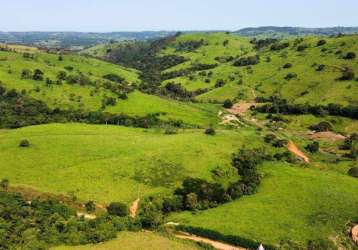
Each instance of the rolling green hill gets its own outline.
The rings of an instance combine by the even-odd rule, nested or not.
[[[59,193],[73,193],[83,200],[95,200],[99,202],[108,203],[116,200],[130,203],[137,198],[159,193],[166,193],[179,185],[181,180],[188,176],[196,176],[211,179],[210,171],[218,166],[229,168],[230,156],[239,146],[257,137],[252,130],[236,131],[219,130],[216,137],[206,136],[202,130],[186,130],[174,135],[166,135],[163,130],[148,130],[111,126],[69,124],[34,126],[15,130],[1,130],[0,170],[4,178],[8,178],[15,185],[23,185],[32,187],[40,191]],[[31,147],[27,149],[19,148],[18,144],[23,138],[30,141]]]
[[[170,55],[182,55],[189,61],[168,69],[164,73],[182,70],[198,63],[205,64],[218,64],[211,69],[186,73],[182,76],[165,80],[163,85],[169,82],[180,83],[189,90],[195,90],[201,88],[208,88],[208,92],[198,96],[197,99],[203,101],[215,100],[222,101],[228,98],[233,99],[252,99],[257,96],[269,96],[275,94],[287,99],[291,102],[302,103],[306,102],[324,104],[332,103],[349,104],[357,104],[354,97],[358,95],[358,86],[355,79],[344,81],[336,80],[342,76],[342,71],[346,66],[356,72],[358,66],[356,58],[349,60],[342,58],[349,52],[357,51],[357,35],[334,38],[318,37],[307,37],[299,39],[290,39],[279,42],[290,44],[287,48],[273,51],[270,46],[257,50],[249,43],[249,39],[241,38],[225,34],[216,34],[212,35],[202,34],[180,36],[176,42],[170,45],[162,54]],[[248,56],[257,55],[261,58],[259,64],[239,67],[233,65],[236,59],[226,62],[230,56],[234,58],[247,57]],[[205,41],[198,49],[188,52],[177,51],[181,44],[190,41],[201,41]],[[224,86],[215,88],[217,81],[222,80]],[[318,41],[323,39],[327,42],[323,45],[317,46]],[[285,79],[290,72],[295,77],[291,79]],[[291,64],[289,68],[284,68],[284,64]],[[322,70],[318,69],[319,65],[324,65]],[[226,40],[228,45],[223,46]]]

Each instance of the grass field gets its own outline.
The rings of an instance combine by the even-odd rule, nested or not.
[[[148,130],[111,126],[97,126],[73,124],[61,125],[56,124],[52,125],[35,126],[16,130],[0,130],[0,167],[1,177],[9,179],[13,185],[23,185],[32,187],[40,191],[59,193],[73,193],[81,199],[86,200],[92,199],[101,202],[122,201],[131,202],[138,196],[167,192],[175,187],[185,176],[211,178],[210,170],[220,166],[224,168],[230,168],[230,156],[242,145],[250,141],[260,142],[253,130],[232,131],[228,130],[217,131],[217,136],[210,136],[204,135],[203,130],[190,130],[180,131],[175,135],[165,135],[162,130]],[[22,139],[28,139],[32,147],[24,149],[17,146]]]
[[[257,194],[210,210],[194,213],[185,213],[173,215],[169,220],[193,226],[202,227],[220,232],[229,235],[236,235],[263,242],[278,245],[281,240],[289,240],[300,243],[316,239],[334,237],[344,233],[346,224],[357,215],[358,194],[357,192],[358,180],[335,172],[322,171],[315,169],[291,167],[281,163],[267,164],[261,169],[265,176]]]
[[[357,50],[356,36],[347,36],[336,38],[305,37],[300,43],[292,38],[284,41],[290,42],[290,47],[279,51],[271,51],[267,48],[259,51],[255,51],[247,38],[243,38],[221,33],[213,34],[198,34],[182,35],[168,48],[162,54],[171,54],[184,56],[189,61],[166,70],[165,72],[174,71],[190,67],[193,63],[218,64],[216,68],[202,72],[212,72],[212,76],[199,75],[199,72],[167,80],[162,83],[173,82],[180,83],[189,90],[193,90],[201,88],[208,88],[210,92],[200,95],[197,99],[202,101],[215,100],[222,101],[227,98],[245,99],[249,100],[255,97],[252,93],[253,89],[256,96],[269,96],[273,94],[278,94],[292,102],[299,103],[307,102],[325,104],[331,103],[350,104],[357,104],[358,86],[354,80],[348,81],[336,81],[340,76],[342,67],[350,67],[356,72],[358,68],[357,59],[349,60],[341,59],[348,52]],[[252,55],[258,54],[261,59],[259,64],[253,66],[249,69],[245,67],[234,67],[231,62],[220,62],[214,57]],[[193,52],[180,52],[176,51],[179,42],[196,41],[202,39],[207,43]],[[218,79],[224,80],[226,85],[219,88],[213,88]],[[287,81],[285,78],[288,73],[296,73],[298,77]],[[320,39],[324,39],[328,42],[320,47],[315,46]],[[301,52],[297,51],[298,45],[307,45],[307,49]],[[315,69],[321,64],[325,65],[325,69],[319,72]],[[287,63],[291,63],[293,67],[286,69],[282,68]],[[228,45],[223,45],[224,40],[228,40]]]
[[[74,246],[67,246],[52,248],[52,250],[160,250],[190,250],[201,249],[196,244],[172,238],[168,238],[164,236],[155,233],[147,232],[121,232],[116,239],[105,243],[96,245]]]

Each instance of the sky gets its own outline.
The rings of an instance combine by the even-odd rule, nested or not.
[[[358,0],[0,0],[0,31],[75,31],[90,32],[132,31],[155,30],[235,30],[246,27],[271,26],[329,27],[334,26],[358,26]]]

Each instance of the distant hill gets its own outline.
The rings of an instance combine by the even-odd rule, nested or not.
[[[248,28],[241,29],[233,33],[241,36],[258,37],[271,37],[280,38],[292,36],[297,36],[318,35],[322,35],[326,36],[342,34],[353,34],[358,33],[358,27],[338,27],[318,28],[314,28],[292,27],[284,27],[268,26],[264,26],[266,27]]]
[[[93,33],[71,32],[0,32],[0,42],[5,43],[25,44],[26,45],[40,46],[54,48],[70,48],[75,49],[78,47],[88,47],[103,43],[108,43],[111,41],[136,40],[144,40],[158,38],[167,36],[171,35],[175,33],[174,31],[154,31],[132,32],[122,32],[100,33]]]

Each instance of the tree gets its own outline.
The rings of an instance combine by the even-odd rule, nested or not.
[[[287,63],[283,65],[284,70],[285,69],[293,67],[292,66],[292,64],[291,63]]]
[[[67,73],[64,71],[59,71],[57,75],[57,79],[60,80],[66,80],[67,76]]]
[[[229,109],[233,107],[233,104],[231,100],[230,99],[226,99],[224,102],[223,107],[227,109]]]
[[[332,131],[333,127],[332,126],[329,122],[324,121],[322,122],[321,122],[315,125],[311,125],[309,128],[312,130],[319,132],[321,132]]]
[[[95,201],[88,201],[85,205],[86,211],[89,212],[94,212],[96,210],[96,206],[94,202]]]
[[[343,58],[343,59],[350,60],[355,59],[356,58],[356,54],[353,52],[348,52]]]
[[[317,47],[325,45],[327,43],[326,40],[322,40],[324,39],[320,40],[317,42]]]
[[[2,179],[0,183],[0,187],[4,190],[7,191],[9,186],[9,180],[5,178],[6,179]]]
[[[353,167],[349,169],[348,174],[349,175],[353,177],[358,178],[358,167]]]
[[[32,77],[32,71],[28,69],[23,69],[21,75],[21,79],[31,79]]]
[[[24,139],[20,141],[19,146],[20,147],[29,147],[30,146],[30,142],[26,139]]]
[[[208,135],[212,135],[212,136],[216,134],[215,129],[211,127],[209,129],[208,127],[205,131],[205,134]]]
[[[342,74],[340,78],[338,79],[343,81],[348,80],[353,80],[355,78],[355,74],[352,68],[346,67],[341,70]]]
[[[312,143],[307,145],[305,148],[306,150],[312,153],[317,153],[319,150],[319,142],[316,142],[316,141]]]
[[[128,215],[128,208],[126,204],[119,202],[112,202],[107,208],[108,213],[111,215],[120,216],[120,217],[124,217]]]
[[[185,205],[186,209],[191,210],[195,210],[199,208],[198,198],[196,194],[194,193],[190,193],[186,195],[185,200]]]
[[[44,73],[39,69],[35,69],[33,76],[33,80],[40,81],[42,81],[44,78]]]

